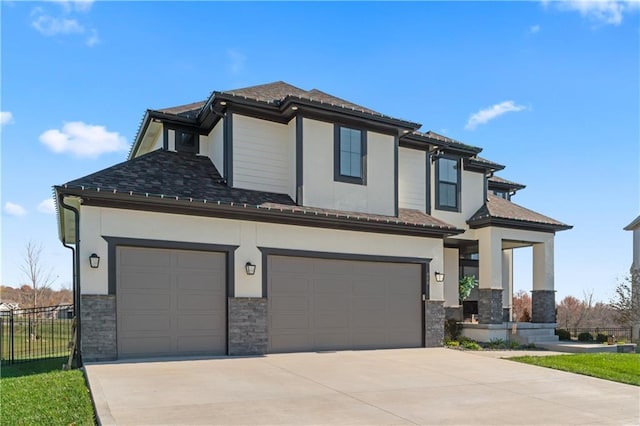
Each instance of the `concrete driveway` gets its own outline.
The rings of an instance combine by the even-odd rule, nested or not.
[[[177,425],[208,424],[297,424],[362,424],[487,425],[491,424],[598,425],[640,425],[640,388],[466,352],[441,348],[267,355],[262,357],[201,359],[166,361],[88,364],[86,370],[101,424],[136,425],[166,424]]]

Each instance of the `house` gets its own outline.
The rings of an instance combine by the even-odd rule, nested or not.
[[[624,230],[631,231],[633,232],[633,239],[632,264],[630,268],[632,288],[631,287],[632,295],[632,300],[638,301],[640,298],[640,215],[637,218],[624,228]],[[632,326],[632,340],[640,340],[640,323],[637,323]]]
[[[555,322],[553,234],[571,227],[511,202],[511,197],[525,186],[495,176],[504,166],[478,156],[481,149],[432,132],[420,132],[418,123],[391,117],[314,89],[305,91],[283,81],[231,91],[214,92],[203,102],[146,112],[127,161],[55,187],[61,242],[74,250],[76,296],[80,311],[80,346],[85,360],[176,355],[228,355],[346,349],[442,346],[444,319],[462,316],[457,287],[460,274],[474,273],[480,280],[476,298],[478,321],[467,333],[483,340],[505,335],[510,314],[512,287],[512,249],[533,245],[533,322],[552,330]]]

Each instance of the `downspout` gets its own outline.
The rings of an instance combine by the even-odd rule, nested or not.
[[[74,266],[74,281],[75,285],[74,294],[74,303],[76,319],[76,359],[78,367],[82,366],[81,335],[81,315],[80,268],[80,240],[79,211],[74,207],[65,203],[63,195],[60,195],[60,204],[63,208],[72,211],[74,214],[75,228],[75,248],[74,253],[75,257]],[[63,245],[68,246],[63,241]]]

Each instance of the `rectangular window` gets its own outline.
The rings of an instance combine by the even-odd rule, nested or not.
[[[436,188],[436,208],[441,210],[460,211],[459,205],[460,183],[460,178],[459,161],[456,159],[442,157],[437,159],[436,166],[436,177],[437,181]]]
[[[197,141],[198,135],[197,133],[185,130],[175,129],[175,147],[176,151],[184,152],[197,153],[199,147]]]
[[[508,195],[509,194],[505,191],[494,190],[493,192],[495,196],[505,199],[509,199]]]
[[[366,172],[366,131],[344,127],[336,125],[334,133],[334,180],[339,181],[364,185]]]

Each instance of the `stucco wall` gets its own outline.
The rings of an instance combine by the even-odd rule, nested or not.
[[[399,207],[419,210],[424,212],[426,209],[426,153],[423,151],[405,148],[399,148],[399,177]]]
[[[267,121],[241,115],[233,114],[233,186],[239,188],[286,194],[290,192],[290,152],[291,144],[289,140],[290,131],[287,125]]]
[[[443,284],[444,286],[444,294],[445,306],[459,306],[459,250],[456,248],[444,248],[444,266],[445,280]]]
[[[239,246],[235,253],[235,297],[262,297],[262,256],[258,247],[341,253],[388,256],[431,258],[430,299],[443,300],[443,286],[432,277],[434,271],[443,269],[442,258],[442,240],[435,239],[295,226],[202,217],[155,213],[86,206],[81,207],[81,273],[83,294],[108,294],[108,256],[107,243],[101,236],[178,241]],[[88,257],[95,252],[102,258],[100,268],[92,270],[89,266]],[[246,276],[244,265],[248,260],[257,265],[256,275]]]
[[[436,209],[436,192],[437,180],[435,174],[435,164],[431,164],[431,185],[432,215],[448,223],[463,229],[469,228],[466,222],[484,203],[484,175],[481,173],[468,171],[463,169],[461,175],[461,187],[460,212],[453,212]]]
[[[393,165],[394,151],[394,137],[373,132],[367,132],[367,170],[366,185],[360,185],[334,181],[334,124],[305,118],[303,122],[303,161],[304,205],[315,207],[378,214],[393,216],[395,212],[395,205],[394,190],[395,174]]]
[[[224,120],[219,120],[216,125],[206,137],[200,136],[200,154],[209,157],[222,177],[224,170]]]

